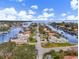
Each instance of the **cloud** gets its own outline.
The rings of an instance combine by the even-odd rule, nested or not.
[[[16,0],[16,2],[23,2],[23,0]]]
[[[61,13],[61,16],[58,17],[61,17],[57,20],[78,20],[78,16],[70,12],[66,12],[68,13]]]
[[[17,12],[15,8],[11,7],[12,8],[7,8],[0,10],[0,20],[45,20],[52,19],[54,17],[54,13],[53,12],[49,13],[51,12],[44,12],[44,10],[41,14],[37,15],[36,11],[30,10],[32,9],[25,11],[26,10],[22,10],[18,12]],[[51,8],[50,10],[52,10]],[[35,15],[36,15],[36,16],[35,17]]]
[[[72,0],[71,3],[71,8],[74,10],[78,8],[78,0]]]
[[[66,13],[62,13],[61,16],[64,16],[62,17],[66,16]]]
[[[54,11],[54,9],[52,8],[48,9],[50,8],[46,8],[42,10],[45,12],[50,11]]]
[[[51,20],[55,19],[55,13],[53,12],[44,11],[44,8],[43,11],[40,12],[43,12],[38,15],[36,11],[30,10],[32,9],[25,11],[27,10],[22,10],[18,12],[17,11],[15,8],[11,7],[12,8],[7,8],[0,10],[0,20],[28,20],[26,21],[31,20]],[[78,16],[76,16],[72,14],[63,13],[59,15],[63,17],[56,19],[57,20],[78,20]]]
[[[25,16],[27,14],[26,11],[20,11],[18,15],[21,16]]]
[[[32,5],[31,8],[36,9],[38,9],[38,6],[36,5]]]
[[[20,11],[18,15],[18,20],[31,20],[33,17],[34,16],[29,14],[25,11]]]
[[[44,12],[43,15],[45,17],[54,17],[54,13],[50,13]]]
[[[23,2],[25,0],[11,0],[9,1],[19,2]]]
[[[31,20],[33,17],[33,15],[29,14],[25,11],[22,11],[18,12],[14,9],[16,8],[6,8],[2,10],[0,10],[0,20]]]
[[[61,17],[57,18],[57,20],[78,20],[78,16],[77,16],[73,14],[65,13],[61,13]]]
[[[49,18],[49,20],[53,19],[54,15],[54,13],[43,12],[43,13],[38,16],[37,17],[38,20],[48,20]]]
[[[15,9],[13,8],[6,8],[2,10],[0,10],[0,20],[12,20],[16,19],[16,15],[17,13]]]
[[[51,18],[49,17],[54,17],[54,12],[51,12],[55,9],[51,8],[45,8],[44,10],[43,8],[42,16],[44,17]]]
[[[13,8],[5,8],[3,11],[2,9],[3,13],[7,14],[16,15],[17,13],[15,9],[16,8],[11,7]]]
[[[78,16],[70,15],[69,15],[65,18],[68,20],[78,20]]]
[[[17,1],[22,2],[24,0],[19,0]]]
[[[35,14],[37,13],[31,10],[28,10],[28,13],[31,14]]]

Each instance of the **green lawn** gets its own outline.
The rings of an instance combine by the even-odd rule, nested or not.
[[[36,39],[34,38],[32,37],[34,36],[30,36],[29,39],[30,43],[36,43]]]
[[[13,59],[35,59],[36,58],[35,54],[36,55],[35,53],[35,49],[34,45],[20,45],[22,46],[18,46],[13,52],[13,55],[10,57]]]
[[[0,59],[5,59],[5,57],[8,57],[9,59],[36,59],[36,49],[35,49],[35,45],[27,45],[27,44],[19,45],[18,47],[15,43],[8,42],[8,43],[3,43],[3,44],[0,44],[0,52],[2,52],[2,54],[0,54]],[[11,55],[10,54],[11,54]],[[10,56],[9,55],[10,55]],[[9,56],[9,57],[8,56]]]
[[[56,47],[60,47],[69,46],[73,46],[75,44],[65,43],[48,43],[44,45],[42,45],[42,47],[47,48]]]

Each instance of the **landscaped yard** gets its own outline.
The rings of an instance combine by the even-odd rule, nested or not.
[[[1,26],[0,24],[0,32],[4,32],[9,30],[10,28],[10,26],[6,24],[2,24]]]
[[[32,37],[34,36],[30,36],[29,39],[30,43],[36,43],[37,42],[35,38]]]
[[[62,47],[69,46],[73,46],[75,44],[65,43],[45,43],[47,44],[42,44],[42,47],[47,48],[58,47]]]
[[[48,59],[46,58],[55,59],[64,59],[65,56],[68,56],[75,57],[73,56],[78,57],[78,51],[72,51],[68,50],[70,51],[65,51],[61,50],[58,52],[57,52],[53,50],[49,52],[44,54],[43,59]],[[48,57],[46,56],[50,55],[50,57]],[[68,59],[69,59],[69,58],[68,57]],[[70,59],[71,59],[71,58],[70,57]]]
[[[4,58],[13,59],[36,59],[36,50],[34,45],[25,45],[27,44],[22,45],[18,45],[18,46],[14,43],[9,42],[7,43],[0,44],[0,59],[6,59]]]
[[[11,59],[36,59],[36,55],[35,50],[36,52],[35,47],[34,45],[22,45],[18,46],[15,50],[14,48],[13,55],[12,54]]]
[[[31,24],[30,28],[31,34],[29,38],[29,42],[32,43],[36,43],[37,42],[35,38],[36,32],[36,28],[37,30],[36,26],[38,25],[34,24]]]

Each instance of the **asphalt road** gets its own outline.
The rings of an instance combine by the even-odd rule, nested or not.
[[[69,50],[70,49],[72,48],[70,47],[78,47],[76,46],[71,46],[63,47],[59,47],[47,48],[43,48],[41,45],[41,39],[39,35],[40,35],[39,30],[39,25],[37,23],[37,30],[35,31],[37,31],[36,35],[36,39],[37,41],[36,46],[35,46],[38,52],[37,53],[37,59],[43,59],[43,55],[46,53],[52,51],[50,50],[60,51],[61,49],[65,51]]]

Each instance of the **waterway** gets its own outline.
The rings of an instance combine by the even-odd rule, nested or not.
[[[1,34],[0,35],[0,43],[7,42],[12,38],[18,37],[16,36],[20,33],[19,32],[23,31],[23,28],[21,27],[12,27],[8,32]],[[26,21],[25,24],[23,23],[24,28],[25,27],[29,27],[31,23],[26,24]]]
[[[78,37],[77,39],[75,35],[71,35],[67,33],[62,30],[54,28],[53,26],[47,25],[48,27],[52,29],[52,30],[57,32],[61,34],[65,37],[66,37],[69,42],[72,43],[78,43]]]

